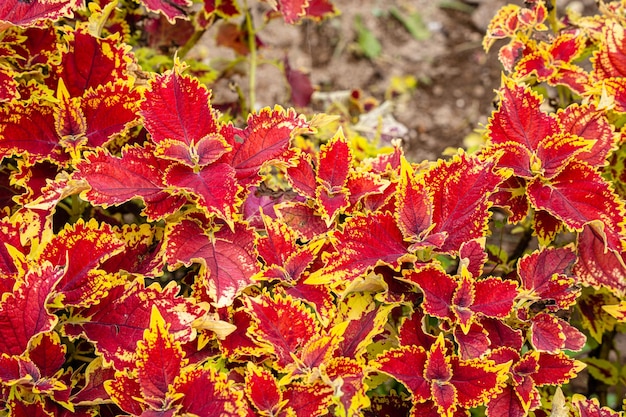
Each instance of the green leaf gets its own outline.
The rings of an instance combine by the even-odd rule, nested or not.
[[[370,59],[374,59],[380,55],[382,51],[382,47],[380,43],[373,33],[364,25],[362,19],[361,15],[356,15],[354,22],[358,37],[357,41],[360,48],[366,57]]]
[[[400,22],[413,37],[415,39],[419,41],[429,39],[431,34],[427,26],[424,22],[420,13],[417,12],[409,13],[404,12],[395,7],[393,7],[388,10],[392,16]]]

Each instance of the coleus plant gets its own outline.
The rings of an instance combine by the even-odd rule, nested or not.
[[[525,9],[507,5],[495,18],[486,39],[512,38],[501,55],[510,74],[504,76],[497,106],[485,130],[485,146],[431,163],[410,163],[399,146],[366,159],[356,158],[350,139],[340,130],[322,144],[317,133],[329,119],[275,106],[247,114],[243,125],[228,120],[211,104],[211,90],[190,74],[182,61],[160,74],[143,70],[120,32],[111,29],[129,16],[116,3],[93,3],[79,13],[80,1],[12,1],[0,8],[2,54],[0,147],[2,188],[0,230],[0,414],[14,416],[321,416],[325,415],[498,416],[616,416],[624,414],[606,407],[607,397],[566,385],[587,367],[592,379],[614,374],[622,382],[622,368],[596,353],[625,319],[624,145],[622,130],[620,57],[624,27],[608,15],[570,20],[563,31],[553,16],[554,41],[536,41],[533,32],[546,29],[547,8],[540,2]],[[274,2],[288,23],[329,13],[328,2]],[[187,1],[142,1],[143,6],[174,21],[189,18]],[[511,225],[524,231],[517,248],[495,247],[493,235],[503,214]],[[567,88],[573,101],[550,113],[540,83]],[[241,6],[234,2],[206,2],[199,20],[236,15]],[[574,63],[592,49],[591,73]],[[566,399],[555,395],[555,385],[571,395]]]

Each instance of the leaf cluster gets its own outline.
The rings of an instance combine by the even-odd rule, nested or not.
[[[483,133],[484,142],[476,151],[459,151],[449,159],[417,164],[407,160],[399,143],[366,159],[342,128],[323,140],[329,117],[305,115],[278,105],[230,119],[212,104],[212,93],[179,58],[168,70],[154,72],[142,66],[120,27],[139,11],[95,2],[71,17],[79,1],[14,1],[0,7],[2,63],[0,67],[0,182],[0,416],[321,416],[325,415],[496,416],[621,416],[607,390],[576,386],[576,376],[587,371],[590,380],[623,387],[625,369],[609,355],[626,316],[625,142],[623,93],[625,36],[622,5],[613,4],[592,18],[568,15],[560,21],[539,1],[524,8],[508,5],[498,12],[485,39],[485,48],[501,37],[510,40],[499,52],[505,69],[497,107]],[[241,7],[234,1],[207,1],[192,17],[188,0],[142,0],[142,5],[172,21],[193,18],[194,24],[237,16]],[[290,23],[334,13],[331,4],[321,1],[275,1],[273,10]],[[548,20],[554,32],[545,36]]]

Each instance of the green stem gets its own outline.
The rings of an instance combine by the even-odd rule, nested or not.
[[[246,1],[244,5],[246,9],[246,27],[248,34],[249,62],[250,64],[248,77],[249,81],[248,110],[250,112],[254,111],[256,99],[255,91],[256,89],[256,80],[257,58],[256,31],[255,30],[252,15]]]
[[[185,44],[178,50],[177,55],[182,60],[187,54],[197,43],[203,35],[207,29],[203,29],[201,30],[195,31]]]

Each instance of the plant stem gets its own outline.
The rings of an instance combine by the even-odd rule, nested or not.
[[[206,29],[195,31],[192,35],[182,47],[178,50],[177,55],[182,60],[187,54],[197,43],[203,35],[205,33]]]
[[[248,108],[248,112],[253,112],[255,107],[256,97],[255,98],[256,82],[257,54],[256,35],[253,19],[250,9],[245,0],[244,6],[246,10],[246,14],[245,16],[248,39],[249,59],[249,72],[248,76],[249,80]]]

